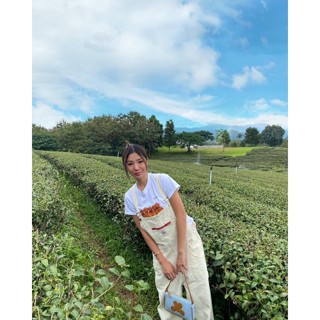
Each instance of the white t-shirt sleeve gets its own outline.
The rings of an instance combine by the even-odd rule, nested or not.
[[[178,190],[179,190],[180,186],[176,181],[167,174],[163,174],[165,173],[159,175],[160,179],[160,184],[166,196],[170,199],[174,193],[175,192]]]
[[[134,204],[134,202],[132,197],[132,193],[131,188],[125,195],[124,199],[125,207],[125,214],[130,215],[135,215],[137,214],[137,210]]]

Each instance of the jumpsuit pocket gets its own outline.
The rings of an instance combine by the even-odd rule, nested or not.
[[[154,230],[158,230],[161,231],[162,230],[169,226],[171,223],[171,221],[169,221],[163,225],[159,227],[153,227],[150,229]]]
[[[163,243],[164,240],[171,236],[173,226],[173,222],[171,220],[164,222],[160,222],[153,225],[150,229],[150,234],[153,238],[158,244]]]
[[[188,247],[190,252],[192,256],[197,257],[203,257],[204,255],[203,243],[194,223],[190,224],[192,225],[188,225],[188,230],[187,235],[188,233]]]

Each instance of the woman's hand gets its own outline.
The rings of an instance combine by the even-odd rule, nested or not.
[[[162,270],[164,274],[167,278],[167,279],[171,280],[171,281],[175,279],[178,273],[178,272],[175,266],[169,261],[161,254],[161,256],[158,260],[161,266]]]
[[[172,207],[174,211],[176,217],[177,239],[177,249],[178,253],[176,261],[176,267],[178,272],[185,274],[187,270],[186,246],[187,236],[187,217],[184,206],[178,191],[176,191],[169,200]]]
[[[185,274],[188,269],[187,266],[187,261],[185,252],[179,252],[177,258],[176,267],[177,265],[177,271],[182,273]]]

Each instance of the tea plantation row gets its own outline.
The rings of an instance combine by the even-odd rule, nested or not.
[[[128,292],[148,289],[148,284],[141,280],[137,282],[133,281],[124,259],[120,256],[116,256],[113,268],[105,268],[105,264],[96,258],[96,247],[91,247],[90,243],[79,226],[79,217],[76,212],[78,207],[72,201],[72,197],[62,197],[65,180],[62,180],[57,169],[36,153],[33,153],[32,172],[33,187],[32,192],[32,320],[79,319],[83,320],[114,319],[129,319],[150,320],[154,318],[145,313],[141,305],[137,303],[139,297]],[[122,284],[120,294],[117,287]]]
[[[176,148],[172,148],[170,152],[163,153],[159,152],[152,155],[152,159],[173,161],[183,163],[198,163],[208,165],[212,164],[219,167],[236,167],[251,169],[287,171],[288,167],[288,148],[276,147],[264,147],[260,148],[256,148],[246,153],[246,156],[230,156],[219,150],[219,152],[211,152],[195,149],[192,153],[184,154],[180,152],[177,152]]]

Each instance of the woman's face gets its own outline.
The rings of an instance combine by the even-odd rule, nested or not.
[[[126,163],[126,167],[130,175],[131,174],[135,179],[139,180],[143,178],[144,178],[147,173],[147,161],[143,157],[138,154],[134,152],[128,156]]]

